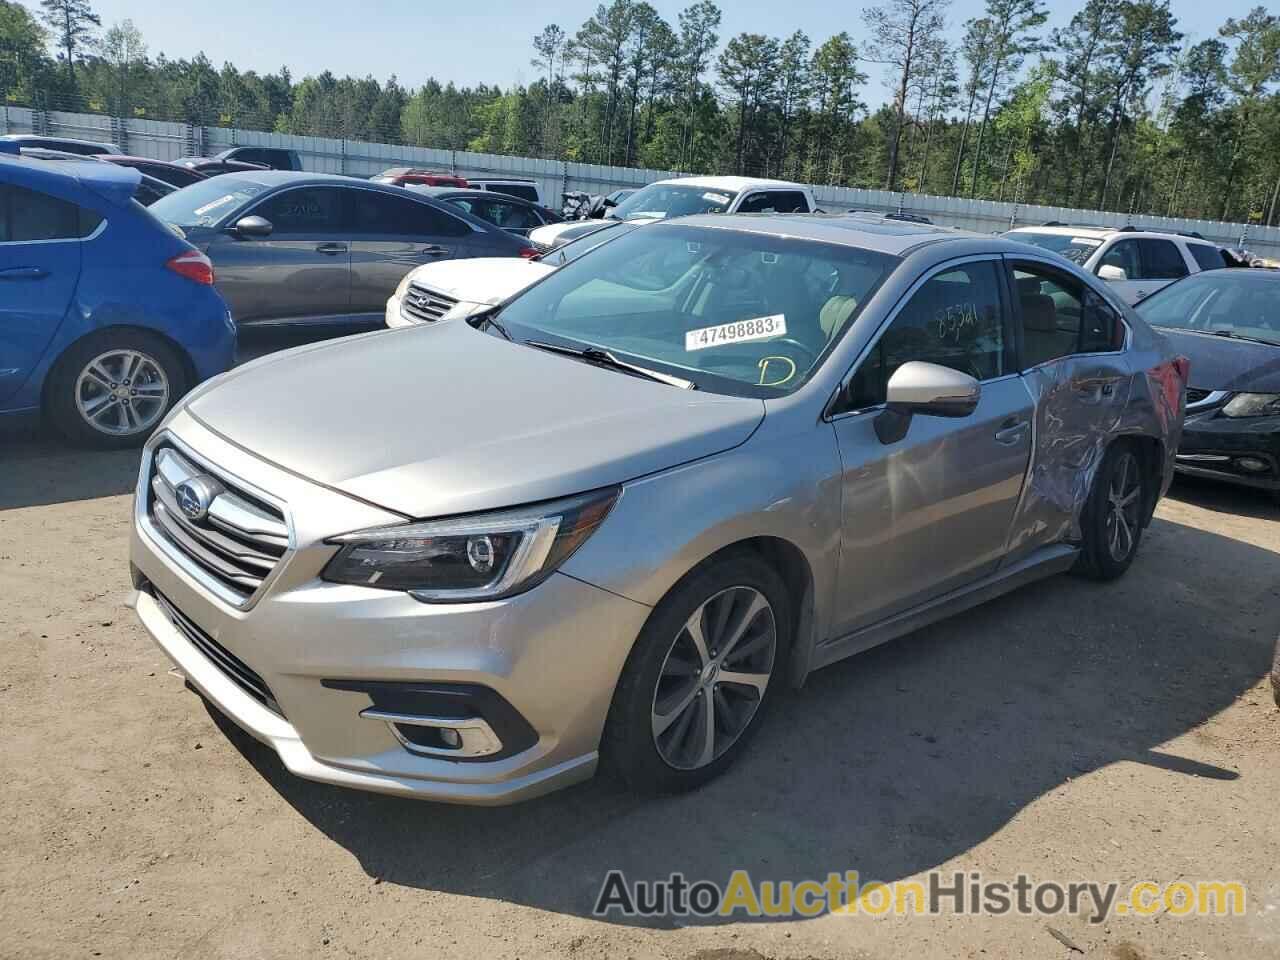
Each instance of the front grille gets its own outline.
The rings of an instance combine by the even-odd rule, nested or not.
[[[154,528],[228,601],[240,606],[246,603],[276,566],[289,545],[288,527],[281,511],[175,447],[159,446],[153,459],[147,512]]]
[[[283,713],[270,689],[260,675],[216,641],[174,606],[167,598],[157,591],[153,591],[153,596],[168,618],[190,643],[194,646],[216,667],[252,698],[274,713],[283,717]]]
[[[447,313],[458,303],[457,299],[420,285],[412,281],[401,301],[401,314],[404,319],[417,323],[437,321]]]
[[[1188,406],[1203,401],[1210,395],[1211,391],[1205,389],[1193,388],[1188,387],[1186,390],[1186,402]]]

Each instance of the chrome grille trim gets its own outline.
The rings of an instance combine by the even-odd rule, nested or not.
[[[247,608],[277,570],[293,544],[284,506],[243,481],[211,465],[168,436],[148,454],[144,468],[144,481],[140,486],[139,518],[148,532],[180,569],[192,576],[219,599],[236,608]],[[217,490],[204,517],[189,517],[179,506],[175,491],[183,482],[202,476],[217,482]]]
[[[401,301],[400,311],[402,318],[415,323],[430,323],[439,320],[460,302],[455,298],[411,281]]]

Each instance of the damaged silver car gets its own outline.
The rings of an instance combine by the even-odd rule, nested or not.
[[[432,799],[491,804],[521,800],[588,777],[603,764],[640,791],[686,790],[721,772],[741,753],[783,685],[801,686],[809,672],[1039,578],[1073,570],[1103,581],[1125,573],[1169,479],[1182,425],[1187,363],[1104,285],[1057,257],[1028,246],[921,225],[814,216],[771,218],[719,215],[653,225],[595,249],[486,314],[302,348],[249,363],[188,395],[147,446],[139,480],[131,551],[137,614],[201,695],[277,752],[290,771],[322,782]]]

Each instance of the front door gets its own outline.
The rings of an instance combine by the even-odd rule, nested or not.
[[[0,184],[0,402],[15,394],[43,356],[68,309],[76,289],[81,267],[81,236],[101,219],[71,202],[21,187]]]
[[[350,257],[351,237],[344,222],[341,188],[308,186],[280,190],[240,214],[261,216],[272,224],[272,233],[264,239],[243,238],[227,232],[219,233],[206,250],[214,264],[216,282],[237,324],[310,322],[340,320],[350,314]]]
[[[382,322],[387,302],[406,274],[422,264],[473,256],[472,228],[465,220],[450,214],[437,205],[410,197],[398,197],[383,191],[354,188],[348,190],[353,241],[351,254],[352,266],[351,313],[359,318]]]
[[[999,258],[979,258],[945,265],[924,278],[863,357],[840,399],[835,426],[843,467],[843,523],[835,631],[843,636],[992,573],[1001,560],[1030,456],[1032,401],[1017,373]],[[885,446],[875,435],[874,420],[883,409],[887,380],[899,366],[914,359],[944,365],[973,375],[983,386],[976,412],[961,419],[915,416],[904,439]]]

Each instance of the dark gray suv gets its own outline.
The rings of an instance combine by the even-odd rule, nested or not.
[[[407,272],[423,264],[451,258],[520,256],[528,243],[459,209],[397,188],[335,175],[265,171],[248,174],[229,174],[195,184],[152,204],[149,211],[178,230],[213,260],[217,287],[226,300],[238,325],[337,323],[347,325],[381,325],[387,300]]]

